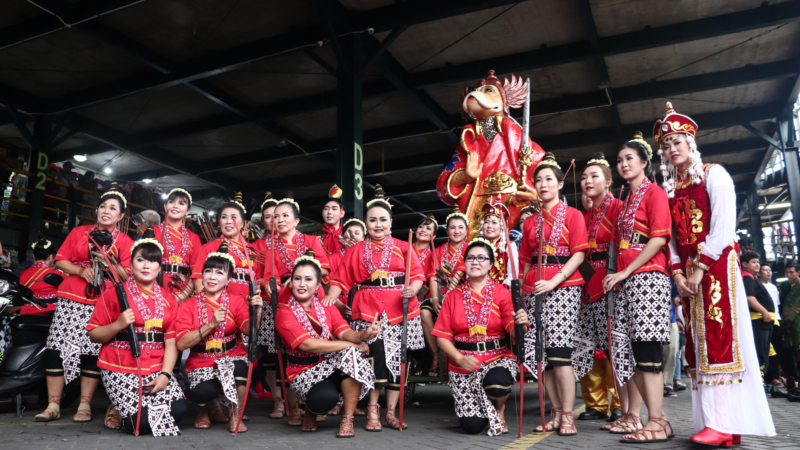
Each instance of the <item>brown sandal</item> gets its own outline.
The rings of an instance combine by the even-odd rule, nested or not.
[[[317,427],[316,423],[317,421],[316,414],[309,412],[311,411],[306,411],[304,419],[301,430],[303,432],[317,432]]]
[[[504,412],[497,412],[498,415],[503,424],[503,427],[502,434],[506,434],[509,433],[509,429],[506,421]]]
[[[60,410],[60,404],[61,396],[48,396],[49,403],[46,409],[41,413],[35,416],[35,422],[48,422],[61,419]],[[52,408],[51,405],[55,405],[56,408]]]
[[[640,431],[643,429],[642,422],[640,417],[630,412],[623,416],[622,421],[619,425],[610,429],[609,432],[612,434],[624,434],[626,435]]]
[[[122,429],[122,424],[121,422],[122,418],[119,412],[114,408],[113,404],[109,404],[105,415],[104,422],[104,427],[107,429]]]
[[[341,414],[342,409],[342,405],[337,405],[333,407],[327,414],[333,416],[337,416]]]
[[[272,419],[282,419],[286,413],[284,404],[281,398],[274,398],[273,412],[268,416]]]
[[[671,437],[674,437],[674,432],[669,422],[662,416],[661,418],[653,419],[649,419],[648,425],[652,421],[662,428],[659,430],[640,430],[635,433],[626,435],[622,437],[621,442],[628,444],[636,443],[641,444],[646,444],[662,442],[668,442]],[[656,433],[664,433],[665,438],[660,438],[656,436]],[[669,432],[667,432],[667,427],[669,428]]]
[[[391,428],[396,430],[400,430],[400,420],[395,416],[394,411],[387,408],[385,419],[385,425]],[[402,425],[402,430],[408,429],[407,423],[403,422]]]
[[[319,422],[325,422],[327,419],[327,414],[320,414],[316,416],[316,421]]]
[[[603,431],[608,431],[612,428],[620,426],[620,425],[624,420],[628,413],[624,413],[623,416],[616,420],[612,422],[609,422],[604,425],[599,429]]]
[[[81,395],[77,413],[72,417],[73,422],[83,423],[84,422],[91,422],[92,418],[90,403],[91,403],[92,396],[82,396]],[[86,408],[81,408],[82,405],[86,405]]]
[[[663,428],[669,440],[675,437],[674,431],[670,423],[666,419],[664,415],[660,418],[655,418],[648,420],[654,422]],[[669,431],[667,432],[667,428]]]
[[[218,401],[212,399],[207,405],[207,410],[210,422],[213,423],[229,423],[230,410],[228,408],[224,408]]]
[[[367,422],[365,427],[366,431],[371,432],[378,432],[382,431],[382,427],[380,421],[380,404],[373,404],[375,405],[367,404]]]
[[[289,426],[301,426],[303,422],[303,418],[302,411],[299,407],[299,403],[295,403],[290,406],[290,411],[288,423]]]
[[[545,424],[545,431],[552,431],[560,428],[561,420],[557,418],[559,413],[563,412],[561,408],[555,408],[555,407],[551,409],[551,420]],[[543,430],[541,424],[534,429],[534,432],[542,432]]]
[[[340,429],[337,434],[337,438],[349,438],[354,437],[355,433],[353,423],[353,415],[343,415],[342,421],[340,425]]]
[[[567,412],[562,412],[562,422],[559,428],[558,434],[561,436],[572,436],[577,435],[577,429],[575,425],[572,411]]]
[[[249,431],[245,425],[243,420],[239,422],[239,414],[238,407],[230,407],[230,414],[228,424],[229,422],[229,431],[234,434],[237,430],[237,422],[239,423],[238,427],[238,433],[243,433]]]
[[[199,408],[194,425],[194,429],[208,429],[211,427],[211,423],[208,412],[205,408]]]

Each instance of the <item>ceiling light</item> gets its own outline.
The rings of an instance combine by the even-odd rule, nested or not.
[[[84,162],[88,159],[86,155],[74,155],[74,159],[79,162]]]
[[[212,212],[209,212],[209,216],[213,216],[215,215],[214,211],[210,211]]]
[[[161,195],[162,199],[166,200],[168,197],[169,196],[165,193],[164,193]]]
[[[151,183],[154,180],[150,179],[143,179],[142,181],[147,184]]]
[[[103,170],[105,174],[111,174],[112,172],[111,168],[109,167],[107,167]]]

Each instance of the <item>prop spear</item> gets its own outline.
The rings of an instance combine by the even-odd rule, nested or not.
[[[607,302],[607,335],[609,352],[608,354],[609,364],[611,368],[615,387],[614,397],[618,398],[619,389],[617,377],[615,371],[613,360],[612,335],[612,321],[615,315],[615,307],[616,291],[613,289],[606,294]],[[606,270],[606,275],[614,275],[617,271],[618,250],[616,244],[617,230],[615,226],[614,234],[609,244],[607,265]],[[621,202],[624,186],[620,188],[619,198]],[[619,208],[619,204],[615,206],[615,213]],[[611,217],[617,217],[616,213]]]
[[[521,324],[515,324],[515,351],[518,360],[520,377],[520,394],[519,417],[518,437],[522,437],[523,404],[524,400],[524,361],[525,353],[524,348],[525,330],[525,326]],[[520,284],[516,266],[513,261],[510,261],[512,278],[511,283],[512,305],[513,303],[514,314],[522,308]],[[511,245],[509,237],[508,226],[504,226],[506,245]]]
[[[401,351],[401,363],[399,409],[399,430],[402,431],[403,427],[404,398],[405,394],[407,359],[407,330],[408,314],[409,298],[403,296],[403,315],[400,353]],[[413,230],[409,230],[408,243],[408,253],[406,257],[406,270],[405,274],[404,287],[409,286],[411,265],[411,258],[415,257],[413,253],[413,244],[412,242]]]
[[[281,382],[282,396],[284,404],[284,410],[287,415],[289,412],[288,401],[284,377],[284,369],[281,351],[282,347],[282,339],[279,334],[277,327],[278,295],[277,280],[275,274],[275,248],[276,244],[274,220],[270,232],[271,243],[270,254],[270,273],[269,284],[271,293],[270,298],[273,313],[274,331],[274,343],[277,355],[279,374]]]
[[[137,374],[139,379],[138,394],[138,408],[135,435],[139,435],[142,406],[142,382],[141,363],[140,359],[141,353],[137,335],[134,329],[133,324],[129,324],[126,329],[131,353],[137,364]],[[114,266],[111,263],[106,252],[89,234],[88,237],[99,251],[102,255],[114,280],[114,285],[121,313],[131,308],[130,307],[127,299],[127,295],[123,285],[120,281]]]
[[[535,354],[539,400],[543,435],[546,435],[546,428],[544,402],[544,393],[543,378],[542,361],[544,356],[543,343],[543,328],[542,321],[543,299],[543,294],[541,295],[535,295],[535,325],[536,329],[535,334]],[[543,273],[543,250],[545,245],[544,238],[544,230],[545,226],[544,213],[544,203],[540,200],[540,213],[542,216],[542,224],[538,240],[537,281],[542,279]]]
[[[245,394],[241,406],[234,437],[238,435],[238,431],[242,421],[250,387],[253,369],[256,363],[257,359],[256,343],[258,330],[258,307],[254,305],[249,305],[249,325],[248,368],[248,373],[245,390]],[[242,234],[238,229],[239,239],[243,246],[248,267],[251,279],[248,284],[249,292],[249,299],[256,295],[257,283],[255,274],[246,240]]]

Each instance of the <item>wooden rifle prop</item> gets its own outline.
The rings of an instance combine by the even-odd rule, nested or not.
[[[443,289],[442,283],[439,281],[438,277],[434,277],[437,286],[436,293],[438,297],[441,306],[443,303],[444,298]],[[438,269],[440,268],[435,246],[433,238],[430,243],[434,265],[435,268]],[[436,270],[433,272],[436,273]]]
[[[283,360],[281,351],[282,349],[282,339],[278,331],[277,326],[278,298],[278,293],[277,280],[275,274],[275,250],[276,242],[274,221],[270,233],[271,242],[270,257],[270,271],[269,285],[271,293],[270,299],[273,315],[274,343],[276,351],[279,371],[278,376],[280,380],[284,405],[285,414],[289,415],[289,408],[285,381]],[[266,275],[266,264],[264,274]]]
[[[129,324],[126,328],[130,350],[133,357],[136,361],[137,369],[137,374],[139,379],[138,388],[138,409],[135,432],[136,437],[139,435],[140,424],[142,409],[142,390],[143,388],[140,356],[141,352],[137,336],[134,329],[133,324]],[[94,244],[105,260],[111,274],[114,280],[114,285],[120,308],[120,313],[130,309],[125,289],[117,274],[115,269],[110,260],[107,253],[103,249],[89,234],[88,238]]]
[[[520,394],[519,417],[518,437],[522,437],[523,404],[524,400],[524,370],[525,348],[524,343],[526,331],[524,325],[515,323],[515,348],[514,350],[518,360],[520,379]],[[509,261],[512,277],[511,284],[511,288],[513,311],[513,315],[522,308],[521,291],[520,281],[518,276],[517,269],[513,261]],[[504,228],[506,241],[506,245],[510,247],[511,243],[509,237],[509,226],[508,221],[505,221]],[[510,216],[506,219],[510,220]]]
[[[542,361],[544,357],[543,340],[543,326],[542,322],[543,304],[543,294],[541,295],[535,295],[534,299],[535,306],[534,310],[535,322],[535,356],[540,410],[543,436],[546,436],[546,423],[545,418],[544,395]],[[543,250],[545,245],[544,234],[545,225],[544,218],[544,204],[540,201],[540,213],[542,216],[542,225],[538,239],[537,281],[542,279],[543,273]]]
[[[616,291],[613,289],[606,293],[607,305],[606,317],[607,319],[607,335],[609,352],[608,353],[609,364],[611,368],[615,388],[614,397],[618,399],[619,389],[617,377],[615,371],[613,360],[612,333],[612,321],[615,315],[615,309]],[[615,240],[617,236],[617,229],[615,223],[615,231],[609,244],[608,253],[608,259],[606,269],[606,275],[614,275],[617,271],[617,263],[619,250],[616,245]],[[620,188],[619,198],[621,204],[624,186]],[[615,209],[618,211],[620,204],[618,204]]]
[[[242,402],[236,427],[234,437],[238,436],[238,431],[242,421],[251,383],[253,369],[257,362],[257,347],[256,343],[257,339],[259,322],[258,317],[258,306],[253,305],[249,305],[249,301],[256,293],[256,289],[260,290],[257,284],[256,276],[248,248],[248,243],[239,229],[239,239],[243,246],[247,263],[251,278],[248,284],[249,292],[248,300],[249,312],[249,320],[248,373],[247,377],[244,398],[240,400]]]
[[[400,352],[401,352],[400,396],[399,399],[399,430],[403,431],[403,424],[404,402],[406,378],[407,360],[407,334],[408,314],[409,298],[403,297],[403,315]],[[408,253],[406,257],[406,270],[405,274],[404,287],[409,286],[410,280],[411,258],[416,256],[414,253],[412,238],[413,234],[413,230],[409,230],[408,243]]]

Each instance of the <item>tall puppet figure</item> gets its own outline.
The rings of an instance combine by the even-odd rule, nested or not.
[[[518,220],[522,209],[530,203],[533,172],[545,154],[540,146],[526,137],[523,128],[510,117],[510,108],[521,108],[528,93],[528,84],[513,76],[510,83],[507,78],[502,83],[491,70],[474,88],[469,88],[462,96],[462,115],[466,121],[475,121],[463,126],[460,142],[451,159],[438,179],[437,190],[440,199],[450,205],[458,205],[460,209],[469,218],[470,240],[478,236],[481,226],[481,209],[485,203],[503,203],[510,211],[509,225],[513,227]]]
[[[670,241],[672,274],[681,296],[688,305],[685,309],[691,321],[687,336],[687,357],[693,384],[693,411],[695,434],[691,440],[704,444],[729,446],[739,441],[741,433],[774,437],[775,430],[767,403],[763,394],[747,299],[738,260],[739,250],[736,235],[736,196],[732,178],[720,164],[702,164],[695,140],[698,125],[690,118],[675,112],[668,102],[666,116],[655,124],[654,137],[660,145],[665,190],[668,194],[673,226],[673,237]]]

